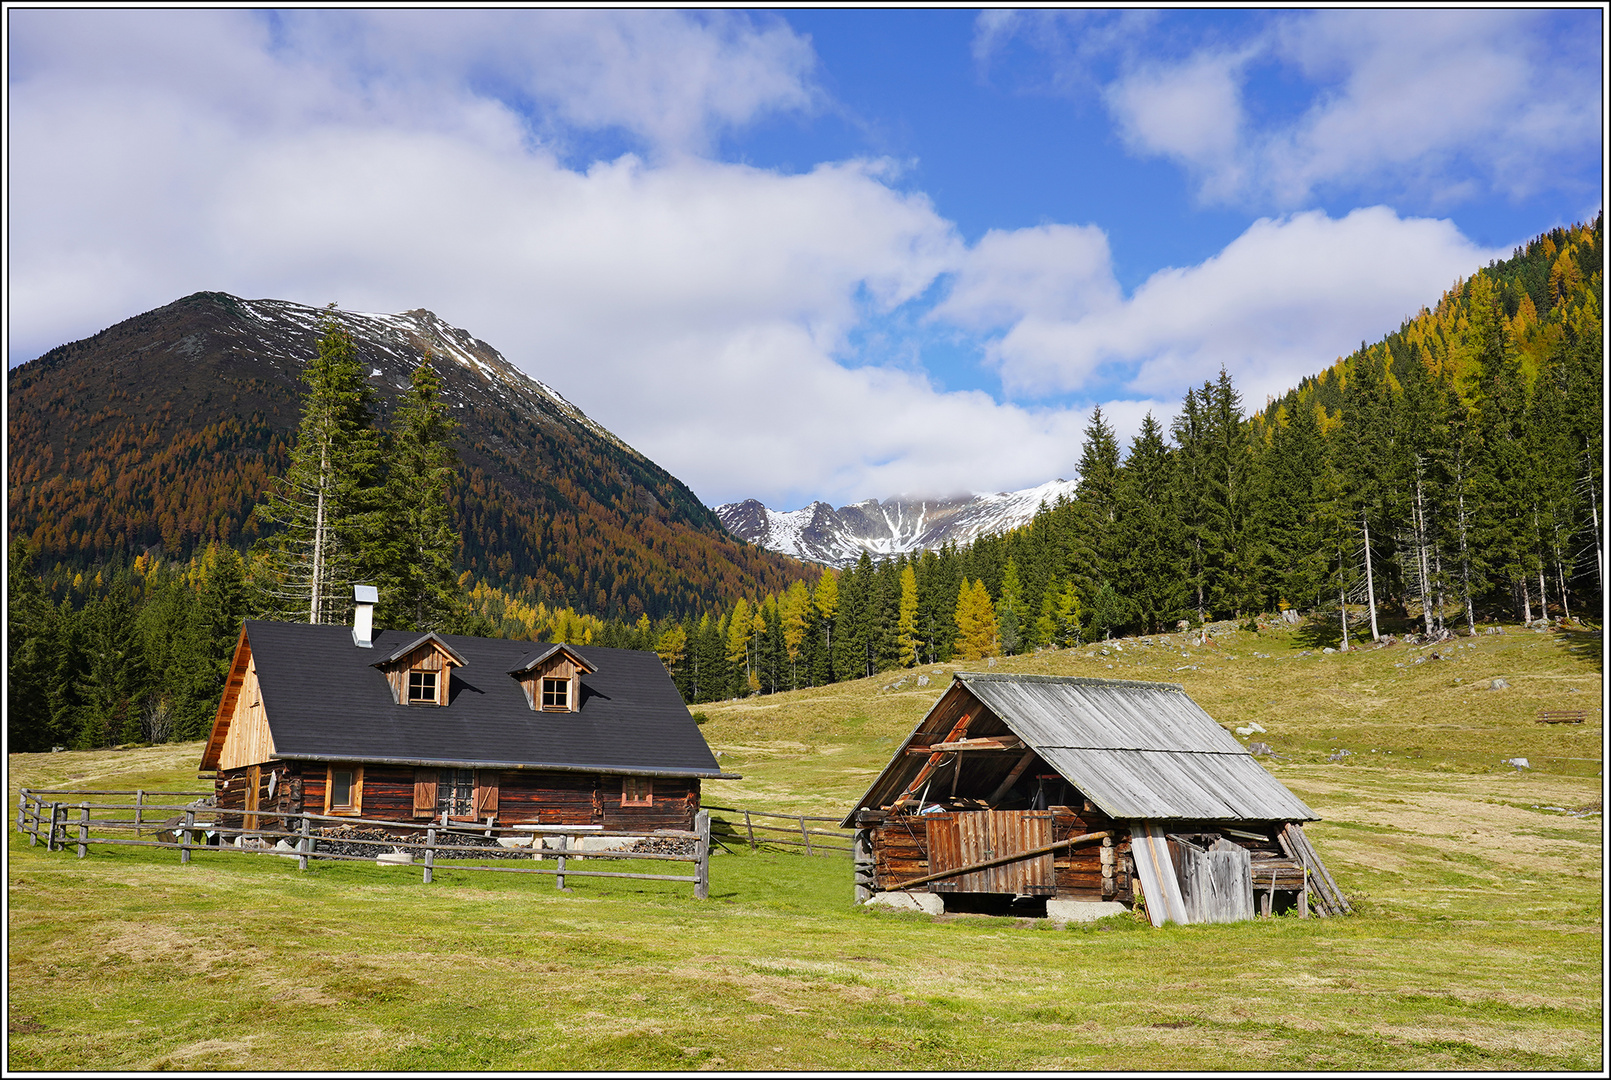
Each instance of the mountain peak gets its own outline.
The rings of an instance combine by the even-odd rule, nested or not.
[[[717,507],[715,512],[730,532],[756,545],[805,560],[841,567],[852,565],[864,551],[876,558],[937,548],[951,542],[965,544],[982,535],[1003,532],[1028,523],[1043,502],[1049,505],[1061,498],[1073,498],[1076,484],[1060,479],[1019,491],[932,498],[893,497],[884,499],[871,498],[835,509],[820,500],[796,511],[772,511],[753,498]]]

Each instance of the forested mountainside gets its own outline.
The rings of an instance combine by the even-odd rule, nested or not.
[[[1087,430],[1074,497],[1037,514],[1026,527],[961,545],[823,573],[817,584],[754,597],[666,631],[660,646],[690,701],[864,676],[927,662],[981,657],[1233,618],[1291,608],[1300,611],[1316,641],[1341,645],[1383,633],[1470,633],[1484,619],[1600,618],[1603,592],[1603,218],[1547,233],[1457,285],[1391,335],[1340,360],[1251,416],[1226,372],[1187,392],[1174,418],[1150,418],[1125,452],[1099,413]]]
[[[302,365],[314,352],[320,310],[277,300],[244,300],[221,293],[198,293],[49,352],[8,372],[11,534],[31,539],[41,571],[73,572],[148,552],[184,562],[214,541],[242,548],[263,528],[253,511],[270,479],[283,473],[298,417]],[[492,347],[423,310],[394,316],[335,312],[369,366],[382,426],[426,350],[434,356],[458,430],[459,476],[451,494],[465,572],[526,601],[627,619],[699,612],[707,604],[784,586],[803,571],[792,561],[735,541],[687,486],[589,419],[550,388],[520,373]]]
[[[767,549],[843,569],[855,563],[863,552],[876,559],[941,547],[948,543],[967,544],[982,535],[1005,532],[1028,523],[1043,503],[1049,505],[1074,494],[1075,484],[1059,479],[1029,489],[940,499],[889,498],[881,501],[874,499],[836,509],[820,501],[796,511],[778,512],[753,499],[719,506],[715,512],[731,533]]]

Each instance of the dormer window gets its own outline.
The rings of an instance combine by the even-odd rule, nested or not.
[[[452,669],[464,666],[464,660],[444,640],[434,633],[430,633],[407,644],[373,666],[385,673],[395,703],[402,705],[448,706],[452,697]]]
[[[545,677],[542,681],[542,709],[549,710],[569,711],[569,695],[570,679]]]
[[[510,673],[521,686],[529,706],[538,712],[579,712],[582,706],[582,676],[594,673],[595,668],[572,647],[562,644],[552,646],[534,655]]]
[[[408,695],[407,699],[409,704],[440,704],[438,692],[438,672],[415,669],[408,672]]]

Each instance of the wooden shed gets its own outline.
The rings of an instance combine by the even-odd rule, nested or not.
[[[355,627],[248,621],[242,631],[200,768],[214,771],[218,807],[238,814],[250,830],[265,813],[309,813],[383,821],[570,826],[608,830],[692,829],[700,803],[702,780],[735,777],[721,770],[657,655],[638,651],[384,630],[370,634],[365,610]]]
[[[1177,685],[1083,678],[960,672],[842,823],[856,831],[858,901],[891,891],[936,893],[947,898],[1045,899],[1064,905],[1134,905],[1140,892],[1152,923],[1227,921],[1294,909],[1332,914],[1349,910],[1301,830],[1317,817]]]

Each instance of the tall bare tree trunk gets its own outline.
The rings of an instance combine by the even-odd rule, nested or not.
[[[1463,491],[1458,498],[1457,526],[1459,534],[1461,561],[1461,581],[1469,634],[1475,637],[1475,626],[1474,609],[1470,577],[1470,557],[1468,545],[1468,525],[1464,503]]]
[[[1371,630],[1372,640],[1379,641],[1380,637],[1378,629],[1377,614],[1374,592],[1371,548],[1367,517],[1363,509],[1361,518],[1364,547],[1367,593],[1367,599]]]
[[[1413,517],[1416,539],[1418,571],[1425,629],[1428,636],[1433,634],[1432,596],[1427,554],[1427,534],[1423,502],[1423,488],[1420,473],[1421,463],[1418,456],[1416,463],[1415,494]]]

